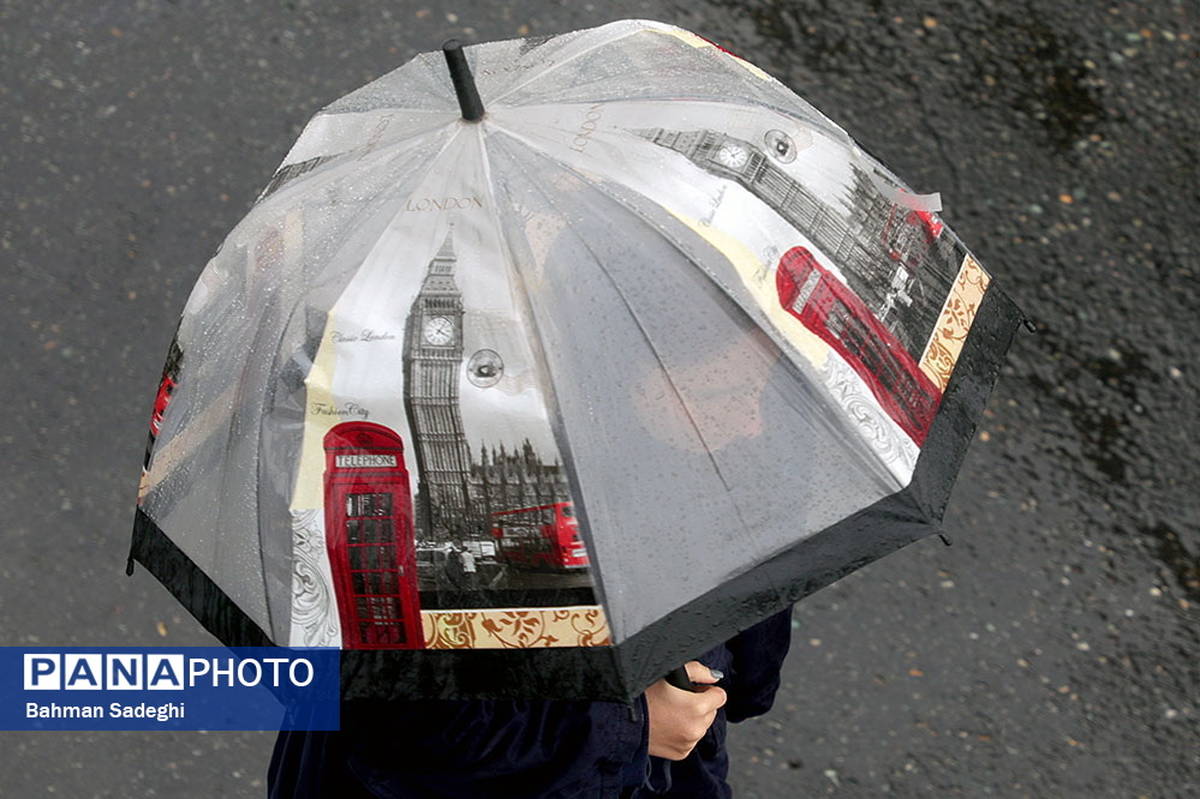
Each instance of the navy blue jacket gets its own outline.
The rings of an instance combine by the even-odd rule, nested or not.
[[[662,799],[725,799],[732,795],[727,783],[726,724],[767,712],[779,685],[779,672],[790,643],[790,610],[775,615],[697,659],[722,673],[728,700],[705,737],[685,760],[673,762],[647,756],[648,730],[644,696],[631,705],[606,702],[528,700],[422,701],[369,707],[343,706],[341,732],[284,731],[279,734],[269,770],[270,799],[369,799]]]

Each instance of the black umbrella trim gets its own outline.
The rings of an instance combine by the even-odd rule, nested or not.
[[[267,634],[171,540],[162,531],[142,509],[137,508],[129,560],[142,563],[184,606],[208,631],[228,646],[273,646]]]

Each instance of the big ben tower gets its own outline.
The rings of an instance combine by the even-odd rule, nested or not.
[[[403,357],[405,405],[411,432],[414,438],[419,477],[418,504],[418,530],[425,523],[424,531],[438,540],[460,535],[467,518],[469,499],[470,460],[460,411],[459,378],[463,355],[462,322],[464,312],[461,292],[455,283],[453,273],[456,262],[451,229],[437,254],[430,263],[421,288],[411,307],[406,326]]]

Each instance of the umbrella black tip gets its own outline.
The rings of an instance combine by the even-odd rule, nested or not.
[[[464,121],[477,121],[483,118],[484,108],[464,52],[462,43],[457,39],[452,38],[445,41],[442,48]]]

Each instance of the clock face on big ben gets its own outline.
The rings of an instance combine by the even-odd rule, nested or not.
[[[442,346],[452,343],[454,336],[454,321],[444,316],[435,316],[426,320],[423,329],[423,335],[426,342],[431,345]]]
[[[727,143],[720,146],[714,158],[717,162],[730,169],[737,170],[742,168],[747,162],[749,158],[749,154],[745,147],[732,143]]]

